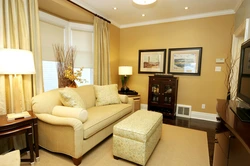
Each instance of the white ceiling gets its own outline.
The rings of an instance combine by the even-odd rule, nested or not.
[[[237,10],[243,0],[157,0],[154,4],[146,6],[140,6],[133,3],[132,0],[69,0],[87,9],[92,12],[97,14],[111,21],[115,25],[121,28],[150,24],[173,21],[214,16],[229,14],[234,14]],[[190,8],[187,10],[183,9],[187,6]],[[142,17],[142,13],[146,15],[145,17]],[[118,8],[114,11],[113,7]]]

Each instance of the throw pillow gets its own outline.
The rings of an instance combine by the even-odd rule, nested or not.
[[[63,117],[67,117],[79,119],[81,122],[85,122],[86,121],[88,116],[88,112],[85,110],[81,108],[75,108],[63,106],[55,106],[52,111],[52,115]]]
[[[110,85],[106,85],[100,86],[96,85],[94,86],[96,98],[96,106],[99,106],[111,104],[116,104],[120,103],[120,98],[118,94],[118,89],[117,84],[112,84]]]
[[[70,107],[81,108],[86,109],[85,105],[83,101],[79,95],[71,88],[65,88],[61,90],[59,90],[60,95],[60,99],[63,105],[66,106]]]

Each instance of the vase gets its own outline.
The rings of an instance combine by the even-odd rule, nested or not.
[[[62,79],[61,77],[58,81],[58,84],[59,88],[63,88],[67,87],[76,88],[77,86],[76,82],[74,81],[72,81],[67,78],[62,77]]]
[[[77,85],[75,81],[71,81],[73,82],[66,87],[74,88],[77,88]]]

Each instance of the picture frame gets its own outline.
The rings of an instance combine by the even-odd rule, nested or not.
[[[138,65],[138,73],[144,74],[155,73],[165,73],[166,61],[166,49],[150,49],[148,50],[139,50]]]
[[[194,75],[199,76],[201,73],[202,52],[202,47],[191,47],[189,48],[170,48],[168,54],[168,72],[169,74],[180,75]]]

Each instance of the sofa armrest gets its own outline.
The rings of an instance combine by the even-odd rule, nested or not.
[[[49,114],[37,114],[35,115],[39,118],[38,119],[42,121],[53,125],[70,126],[75,130],[73,131],[78,131],[83,130],[82,122],[80,120],[73,118],[64,117],[60,117]]]
[[[134,112],[134,99],[133,98],[129,98],[127,95],[119,94],[120,99],[122,103],[127,104],[131,104],[132,106],[132,112]]]
[[[119,95],[121,102],[127,104],[128,103],[128,99],[129,99],[127,95],[119,94]]]
[[[38,129],[39,145],[44,148],[54,152],[57,152],[69,155],[73,157],[74,158],[78,158],[82,156],[83,152],[83,126],[81,121],[77,119],[73,118],[63,117],[59,117],[49,114],[36,114],[39,120],[38,121]]]
[[[132,112],[136,111],[134,109],[134,99],[132,98],[128,98],[128,103],[126,104],[131,104],[132,106]]]

